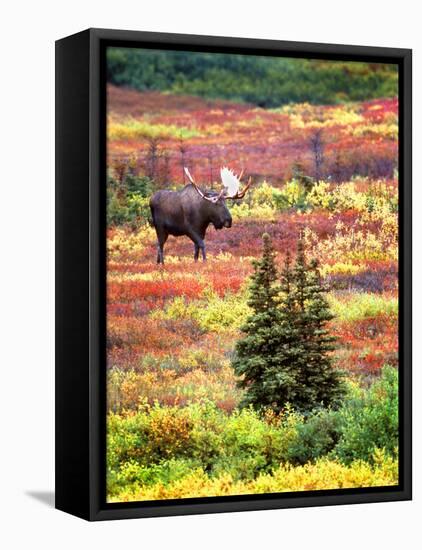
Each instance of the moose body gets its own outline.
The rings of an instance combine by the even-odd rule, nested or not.
[[[204,200],[195,189],[191,183],[179,191],[162,190],[155,193],[150,201],[150,205],[153,222],[157,235],[158,263],[164,263],[163,247],[169,235],[190,237],[194,244],[194,258],[197,262],[201,250],[203,260],[207,259],[204,240],[207,228],[211,223],[218,230],[224,227],[230,228],[232,224],[232,218],[224,200],[221,199],[215,203]],[[217,197],[215,193],[207,192],[206,197]]]
[[[194,244],[194,260],[198,261],[200,249],[205,262],[206,254],[204,241],[207,228],[211,223],[217,231],[224,227],[230,228],[232,224],[232,218],[226,204],[226,199],[242,199],[251,183],[250,181],[243,191],[239,193],[240,180],[227,167],[221,170],[223,188],[220,193],[209,191],[204,192],[199,189],[186,167],[185,171],[191,183],[179,191],[161,190],[155,193],[150,200],[150,205],[153,222],[157,235],[157,263],[164,263],[164,255],[163,251],[164,245],[169,235],[190,237]],[[225,191],[230,191],[229,195]]]

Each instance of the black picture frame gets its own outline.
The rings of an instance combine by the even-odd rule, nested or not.
[[[329,505],[408,500],[412,497],[411,414],[411,259],[412,51],[403,49],[294,42],[97,29],[89,29],[56,42],[56,508],[88,520],[101,520]],[[399,66],[399,382],[400,394],[399,418],[400,432],[399,461],[399,485],[395,487],[352,489],[244,496],[199,498],[165,501],[107,504],[105,500],[105,162],[106,143],[105,128],[105,48],[110,45],[131,46],[147,48],[302,57],[395,63]]]

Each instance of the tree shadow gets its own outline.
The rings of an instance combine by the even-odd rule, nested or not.
[[[55,492],[53,491],[26,491],[25,494],[30,497],[34,499],[51,508],[54,508],[55,504]]]

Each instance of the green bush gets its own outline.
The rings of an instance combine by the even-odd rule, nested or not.
[[[227,477],[237,482],[250,481],[275,472],[283,465],[299,466],[316,463],[321,459],[330,460],[339,465],[366,464],[376,466],[379,457],[394,461],[397,457],[398,433],[398,382],[397,371],[390,367],[384,367],[381,378],[366,389],[351,383],[343,405],[339,410],[317,410],[307,416],[299,415],[288,406],[279,415],[269,410],[259,413],[248,407],[228,414],[211,402],[202,402],[179,407],[141,405],[137,411],[119,414],[108,413],[108,494],[113,495],[159,484],[166,486],[201,471],[209,480]]]
[[[164,461],[159,464],[153,464],[149,466],[143,466],[133,460],[122,464],[118,470],[109,470],[107,476],[107,484],[109,493],[112,494],[116,493],[123,488],[127,490],[135,490],[141,486],[150,486],[159,483],[165,485],[169,485],[190,474],[199,468],[201,465],[192,460],[180,459],[170,459]]]
[[[292,440],[288,447],[286,456],[288,461],[292,464],[297,465],[303,465],[310,462],[314,462],[318,459],[328,454],[334,448],[340,437],[340,424],[337,411],[322,410],[310,416],[302,423],[298,423],[295,436]]]
[[[128,172],[125,176],[121,186],[113,178],[109,177],[109,181],[107,197],[107,222],[108,226],[129,225],[134,228],[138,228],[143,225],[148,225],[152,223],[152,219],[149,204],[149,199],[153,192],[153,181],[146,177],[135,176]]]
[[[349,397],[343,407],[338,411],[339,425],[341,436],[332,453],[345,464],[349,464],[356,460],[371,461],[376,449],[382,449],[388,454],[394,457],[397,455],[398,443],[398,371],[394,368],[386,365],[382,372],[381,378],[375,382],[366,390],[357,386],[353,387]]]
[[[110,413],[108,419],[108,449],[107,458],[110,484],[122,486],[128,483],[149,481],[153,474],[161,475],[162,469],[151,470],[153,465],[164,465],[173,460],[191,461],[191,465],[200,465],[209,475],[216,476],[228,471],[234,479],[252,479],[263,472],[270,472],[286,460],[287,450],[296,433],[297,423],[301,421],[300,417],[291,411],[283,417],[276,417],[270,422],[251,409],[244,409],[229,415],[210,402],[193,404],[186,407],[140,407],[137,413],[118,414]]]
[[[250,408],[236,413],[229,417],[222,433],[221,450],[212,468],[212,474],[218,476],[228,472],[234,480],[247,479],[254,479],[261,473],[270,472],[286,461],[286,455],[289,444],[296,434],[296,426],[300,419],[296,414],[292,412],[284,417],[279,417],[275,423],[269,423]]]
[[[127,206],[119,199],[117,193],[110,190],[107,195],[107,225],[111,226],[121,225],[126,224],[129,216],[129,210]]]
[[[273,198],[276,208],[281,211],[289,210],[293,208],[302,211],[307,210],[310,206],[308,199],[308,193],[304,185],[299,181],[294,179],[287,182],[279,192],[273,194]]]
[[[130,173],[125,176],[124,182],[124,186],[126,190],[126,193],[129,198],[135,196],[143,198],[149,198],[153,194],[154,188],[154,183],[149,177],[145,176],[136,176]]]
[[[131,226],[135,228],[139,227],[143,225],[152,225],[152,219],[151,212],[149,204],[149,198],[144,198],[138,195],[133,195],[128,198],[127,203],[127,221]]]

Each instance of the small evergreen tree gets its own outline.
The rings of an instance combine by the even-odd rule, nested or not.
[[[296,324],[301,345],[302,353],[297,359],[297,369],[299,373],[300,389],[295,406],[301,410],[308,410],[320,406],[326,407],[337,405],[344,392],[341,373],[333,368],[332,359],[330,352],[334,350],[336,338],[330,335],[327,324],[333,317],[325,296],[327,289],[322,285],[317,261],[313,260],[307,265],[304,252],[303,241],[299,239],[297,249],[297,255],[293,275],[295,283],[291,300],[295,304],[296,312]]]
[[[266,232],[263,236],[263,250],[262,259],[253,261],[254,273],[251,277],[250,294],[248,303],[253,312],[242,329],[246,336],[236,343],[236,354],[233,365],[236,375],[240,377],[239,386],[247,389],[242,405],[247,405],[251,404],[257,407],[268,405],[268,393],[264,383],[264,375],[276,365],[276,358],[279,347],[278,330],[280,322],[280,311],[278,305],[279,286],[277,281],[278,277],[275,261],[275,255],[269,235]]]
[[[262,378],[266,399],[262,405],[269,407],[278,412],[288,403],[297,403],[300,398],[301,385],[298,366],[304,353],[303,343],[301,339],[297,319],[297,309],[294,302],[294,280],[290,254],[287,253],[281,275],[280,293],[278,297],[278,326],[272,328],[275,336],[275,348],[272,361],[266,370]]]
[[[326,323],[333,318],[324,294],[326,290],[321,283],[317,261],[306,263],[302,239],[299,240],[295,265],[291,266],[290,254],[286,256],[279,283],[274,259],[275,255],[269,236],[265,234],[262,260],[254,262],[255,271],[252,277],[249,304],[253,312],[242,329],[246,336],[236,344],[236,354],[233,364],[235,372],[241,379],[239,385],[247,390],[242,405],[252,404],[257,409],[269,407],[278,412],[289,403],[299,410],[305,412],[317,407],[336,406],[344,392],[340,372],[333,369],[330,353],[334,348],[335,338],[329,334]]]

